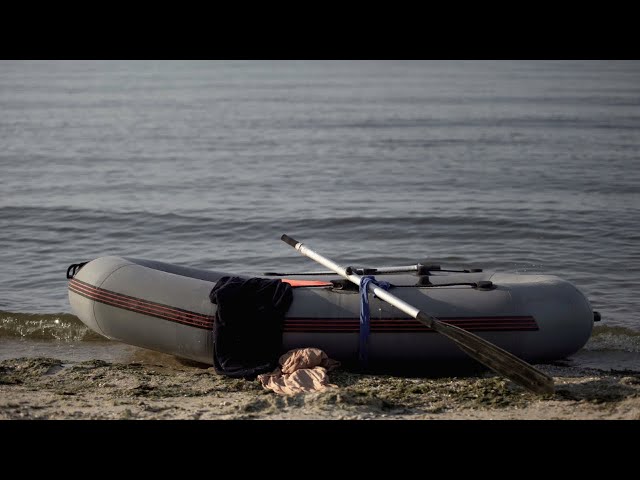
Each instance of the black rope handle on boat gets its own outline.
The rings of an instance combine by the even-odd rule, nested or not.
[[[430,282],[429,276],[421,276],[415,286],[422,287],[433,288],[455,286],[469,286],[476,289],[481,290],[492,290],[496,288],[494,284],[490,281],[464,282],[434,284]]]
[[[89,262],[84,262],[76,264],[72,264],[68,267],[66,275],[67,279],[72,279],[76,274],[84,265],[88,263]]]
[[[462,282],[435,284],[431,283],[428,276],[421,276],[417,283],[413,285],[401,285],[403,286],[392,285],[392,287],[407,287],[430,288],[434,288],[456,286],[468,286],[480,290],[492,290],[496,288],[494,284],[490,281]],[[359,291],[359,287],[348,280],[340,279],[338,280],[330,280],[334,290],[353,291]]]

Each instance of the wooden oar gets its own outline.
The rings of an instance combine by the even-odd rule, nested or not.
[[[370,288],[376,296],[399,309],[437,332],[446,336],[450,339],[463,351],[476,360],[503,376],[531,391],[542,394],[554,394],[554,383],[552,378],[521,359],[478,336],[460,328],[443,322],[407,303],[383,289],[371,284]],[[343,267],[315,252],[301,243],[285,234],[280,238],[299,252],[354,283],[360,285],[362,277],[354,273],[350,267]]]

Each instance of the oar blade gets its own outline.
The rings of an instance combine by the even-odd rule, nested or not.
[[[555,390],[554,383],[552,378],[511,353],[491,343],[456,326],[432,319],[430,323],[431,328],[453,340],[459,348],[473,358],[491,369],[529,390],[541,394],[553,394]]]

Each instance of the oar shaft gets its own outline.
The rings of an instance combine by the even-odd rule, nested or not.
[[[348,279],[356,285],[360,285],[362,277],[354,273],[345,267],[336,263],[308,248],[303,244],[292,239],[292,243],[282,238],[302,254],[312,259]],[[370,285],[370,289],[375,295],[391,304],[413,318],[417,318],[420,310],[408,304],[402,300],[383,289],[374,285]]]
[[[303,243],[299,242],[285,234],[280,238],[285,242],[293,247],[301,253],[333,271],[343,276],[348,278],[349,274],[346,267],[340,265],[306,247]],[[355,281],[359,283],[359,280]],[[354,273],[353,275],[357,277]]]

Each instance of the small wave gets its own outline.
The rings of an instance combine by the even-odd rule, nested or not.
[[[596,326],[593,331],[592,336],[584,348],[588,350],[596,351],[611,350],[640,353],[640,332],[623,327],[617,326]]]
[[[102,341],[106,339],[88,328],[75,315],[64,313],[52,314],[30,313],[21,313],[0,311],[0,337],[14,337],[44,340],[56,340],[68,342],[87,341]]]

